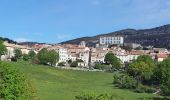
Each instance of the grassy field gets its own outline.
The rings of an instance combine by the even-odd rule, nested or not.
[[[16,65],[17,65],[19,69],[21,69],[31,81],[32,83],[35,87],[37,91],[38,95],[38,97],[42,100],[75,100],[75,96],[81,93],[81,92],[94,93],[92,92],[99,93],[113,93],[122,97],[126,100],[139,100],[144,97],[152,98],[152,97],[156,96],[152,94],[139,93],[135,93],[131,91],[122,89],[118,89],[112,85],[112,82],[113,76],[111,73],[95,72],[74,71],[72,70],[64,70],[50,67],[38,65],[33,65],[26,62],[20,62],[18,63],[12,63]]]

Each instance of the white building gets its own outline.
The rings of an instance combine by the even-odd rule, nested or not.
[[[81,41],[79,45],[79,46],[86,47],[86,42],[85,41]]]
[[[59,57],[59,62],[67,62],[68,58],[68,53],[66,48],[60,48],[58,49]]]
[[[141,55],[137,55],[129,54],[130,55],[126,54],[122,54],[120,55],[116,55],[116,57],[120,59],[122,63],[131,62],[129,61],[135,60]]]
[[[80,52],[79,55],[79,59],[83,60],[86,65],[88,65],[89,61],[89,51],[84,51],[86,52]]]
[[[105,37],[100,37],[100,44],[103,45],[107,45],[111,44],[122,45],[124,42],[124,38],[120,36],[103,36]]]

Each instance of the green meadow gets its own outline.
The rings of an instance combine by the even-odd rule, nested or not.
[[[22,71],[31,82],[32,84],[35,88],[37,92],[37,96],[42,100],[75,100],[75,96],[80,94],[84,92],[87,93],[94,93],[98,94],[103,93],[108,93],[120,96],[121,97],[125,99],[123,100],[142,100],[144,99],[141,98],[147,97],[144,100],[147,100],[147,98],[150,98],[156,97],[156,95],[144,93],[136,93],[132,91],[123,89],[119,89],[113,86],[112,82],[113,80],[113,74],[111,73],[97,72],[79,71],[69,70],[60,69],[52,67],[40,65],[33,65],[27,62],[23,62],[22,61],[15,63],[11,63],[13,64]]]

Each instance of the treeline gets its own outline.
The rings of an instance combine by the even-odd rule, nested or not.
[[[159,63],[160,62],[155,62],[150,56],[146,55],[141,55],[143,56],[140,56],[135,60],[128,64],[124,69],[121,70],[120,69],[118,74],[114,74],[114,78],[113,83],[114,84],[118,87],[120,88],[131,89],[135,91],[136,92],[142,93],[143,92],[150,93],[154,93],[159,94],[165,96],[170,96],[170,58],[165,59],[164,61]]]
[[[127,64],[123,64],[114,54],[109,52],[109,53],[106,54],[105,59],[104,58],[105,63],[97,63],[94,67],[97,69],[105,70],[106,71],[113,72],[114,74],[113,80],[113,84],[120,88],[129,89],[130,89],[136,92],[142,93],[142,92],[159,94],[165,96],[170,96],[170,57],[161,62],[154,61],[149,55],[143,55],[139,56],[136,60],[134,60]]]
[[[15,56],[10,60],[15,61],[22,59],[25,61],[30,61],[34,64],[41,64],[45,65],[56,66],[57,61],[58,63],[59,58],[59,54],[54,50],[48,50],[45,48],[41,49],[37,54],[33,51],[31,49],[31,52],[30,50],[28,54],[22,54],[22,51],[20,49],[16,49],[14,52]]]
[[[12,40],[8,38],[6,38],[0,37],[0,40],[5,41],[9,41],[7,42],[17,44],[17,42]]]
[[[0,99],[5,100],[35,100],[39,99],[37,98],[35,89],[34,89],[29,80],[27,80],[23,73],[21,73],[17,68],[16,70],[16,66],[9,63],[4,62],[0,62]]]

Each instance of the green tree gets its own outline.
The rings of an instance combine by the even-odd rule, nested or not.
[[[52,66],[56,64],[57,61],[58,63],[59,59],[59,55],[55,50],[51,50],[47,52],[47,60],[50,64]]]
[[[31,59],[36,56],[36,54],[32,49],[31,52],[30,50],[28,54]]]
[[[3,41],[0,40],[0,59],[1,61],[1,56],[5,54],[7,51],[7,50],[4,44],[3,45]]]
[[[23,60],[28,61],[29,59],[29,55],[27,54],[23,54]]]
[[[151,57],[147,55],[144,55],[140,56],[136,59],[138,60],[135,60],[131,63],[129,64],[128,69],[128,73],[133,76],[139,81],[137,82],[141,82],[145,79],[146,80],[150,79],[153,74],[153,72],[155,68],[155,64]]]
[[[154,76],[154,77],[158,84],[163,84],[167,82],[169,79],[170,81],[169,76],[170,78],[170,57],[166,59],[165,60],[158,64],[158,66],[155,71]]]
[[[37,57],[39,61],[40,64],[47,64],[48,61],[47,56],[48,50],[45,48],[42,49],[38,52]]]
[[[121,63],[120,59],[116,57],[113,53],[107,53],[104,60],[106,64],[110,65],[108,64],[112,65],[112,69],[113,68],[119,69],[121,67]]]
[[[77,61],[73,61],[70,65],[70,67],[77,67],[78,66],[78,62]]]
[[[70,60],[67,61],[69,65],[70,64],[72,63],[72,62],[71,58]]]
[[[16,58],[19,59],[22,57],[22,51],[19,49],[15,49],[14,52]]]
[[[170,96],[170,77],[167,81],[162,84],[161,83],[161,88],[163,95]]]
[[[154,76],[153,74],[154,79],[159,86],[160,84],[161,90],[164,96],[165,95],[170,96],[170,57],[168,57],[168,58],[158,64],[158,66],[155,71]]]

